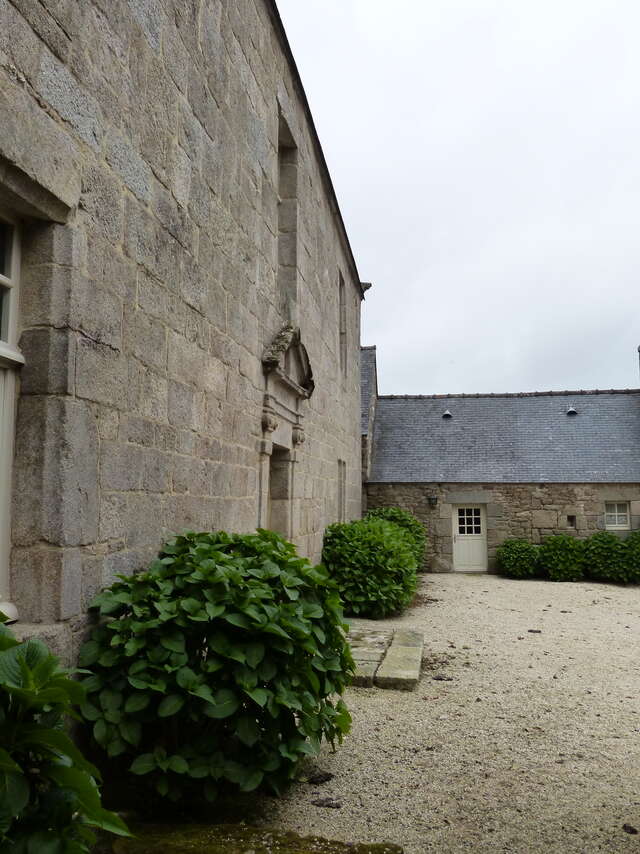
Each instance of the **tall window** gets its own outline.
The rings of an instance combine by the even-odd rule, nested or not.
[[[347,374],[347,318],[346,299],[345,284],[343,276],[339,272],[339,357],[341,378],[345,379]]]
[[[298,221],[298,151],[289,128],[283,117],[280,116],[278,143],[278,263],[277,280],[280,308],[292,320],[291,316],[297,300],[297,272],[298,262],[297,255]]]
[[[346,522],[346,462],[342,460],[338,460],[338,522]]]
[[[16,222],[0,211],[0,609],[12,617],[7,606],[10,601],[9,586],[10,526],[11,474],[14,440],[17,370],[25,361],[17,349],[18,327],[17,316],[20,260],[18,227]]]

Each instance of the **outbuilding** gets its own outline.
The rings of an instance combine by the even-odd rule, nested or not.
[[[366,502],[368,508],[397,505],[410,511],[425,524],[429,540],[428,567],[434,571],[489,571],[495,568],[495,550],[506,538],[519,537],[537,543],[551,534],[566,533],[582,538],[598,530],[611,530],[622,536],[640,527],[640,390],[607,390],[415,396],[377,396],[375,352],[370,349],[362,360],[364,374],[362,388],[371,390],[363,404],[362,422]]]

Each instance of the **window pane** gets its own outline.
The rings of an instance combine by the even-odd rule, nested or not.
[[[481,534],[481,528],[479,525],[475,525],[477,526],[474,526],[474,533],[477,534]]]
[[[0,286],[0,340],[8,341],[8,319],[9,297],[9,290]]]
[[[608,513],[606,515],[606,524],[609,525],[615,525],[617,517],[616,514]]]
[[[0,221],[0,274],[9,278],[10,274],[12,235],[12,226]]]

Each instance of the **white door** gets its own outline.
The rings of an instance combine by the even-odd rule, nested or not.
[[[474,506],[458,506],[453,508],[453,568],[457,571],[487,571],[487,551],[486,518],[485,507],[481,505]]]

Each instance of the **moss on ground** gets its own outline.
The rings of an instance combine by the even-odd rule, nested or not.
[[[301,837],[292,833],[281,833],[271,830],[240,825],[192,826],[186,825],[181,827],[139,826],[133,828],[137,838],[132,840],[120,839],[113,841],[109,848],[98,850],[115,854],[402,854],[402,848],[389,844],[348,844],[330,841],[316,837]]]

